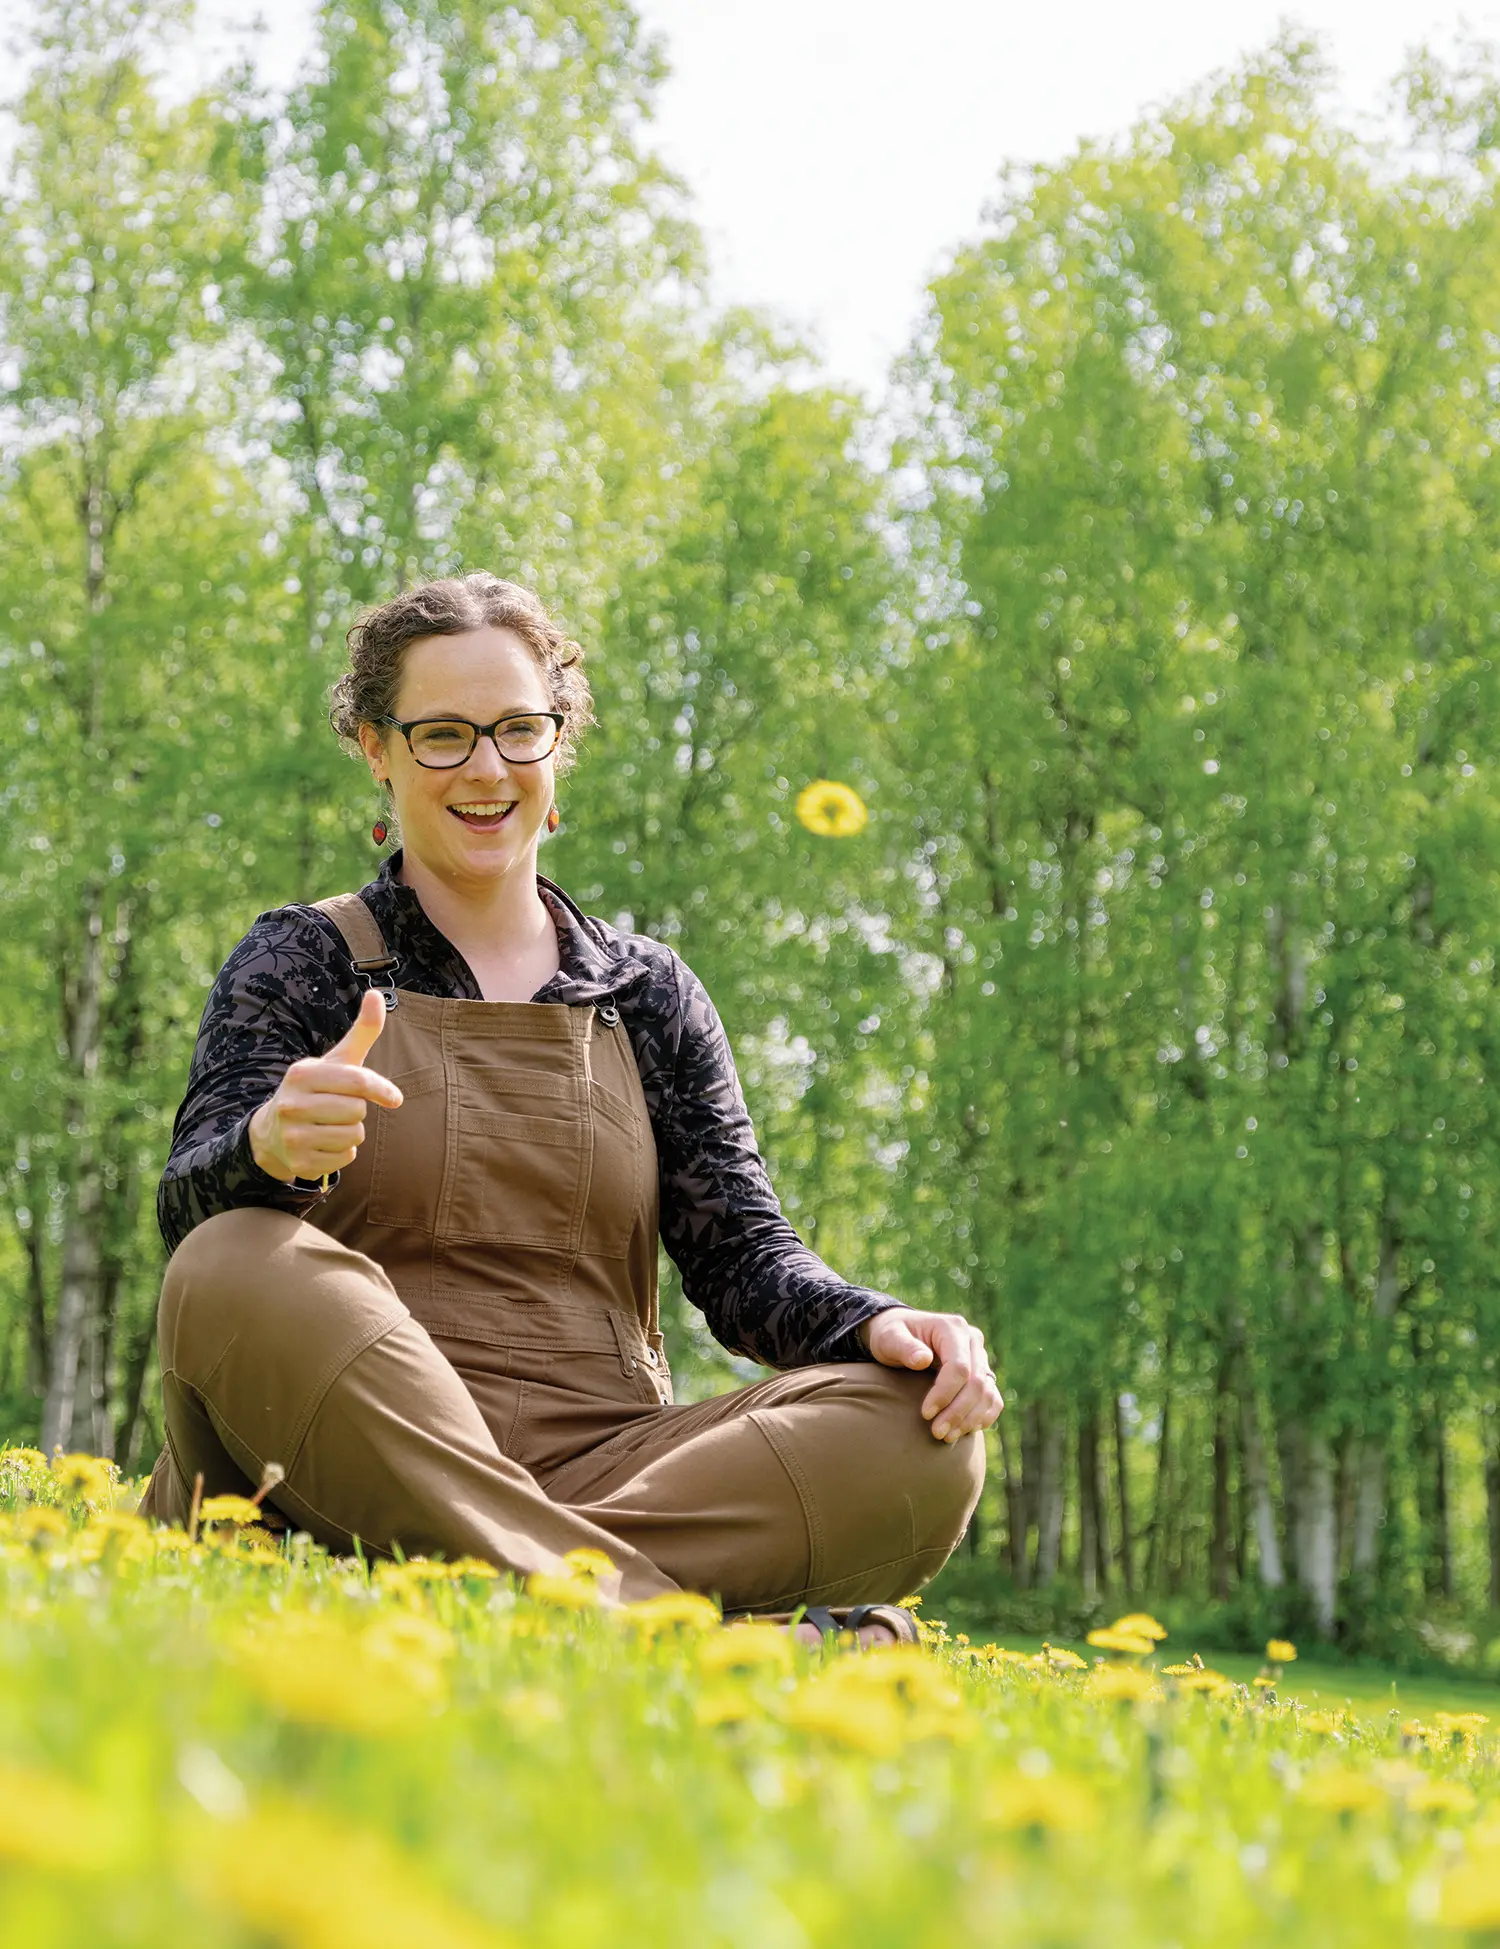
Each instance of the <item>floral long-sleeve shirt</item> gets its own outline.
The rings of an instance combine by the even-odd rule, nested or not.
[[[778,1368],[867,1357],[854,1331],[866,1319],[900,1301],[843,1280],[800,1240],[782,1212],[757,1147],[724,1028],[703,986],[670,947],[584,915],[562,890],[538,875],[537,887],[557,927],[561,968],[532,999],[579,1006],[609,1000],[618,1007],[634,1050],[659,1156],[661,1238],[682,1276],[685,1292],[724,1347]],[[315,1220],[321,1190],[282,1183],[260,1169],[250,1151],[249,1122],[294,1060],[325,1052],[346,1032],[365,987],[333,922],[307,906],[290,905],[261,915],[228,959],[208,997],[158,1197],[159,1224],[169,1251],[208,1216],[239,1206],[270,1206]],[[361,893],[398,963],[397,985],[440,998],[483,999],[469,964],[429,920],[414,892],[399,882],[399,852]]]

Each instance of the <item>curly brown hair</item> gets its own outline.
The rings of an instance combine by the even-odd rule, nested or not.
[[[544,675],[554,707],[565,720],[555,756],[559,775],[572,765],[579,737],[595,721],[581,647],[548,613],[535,591],[480,570],[458,578],[442,578],[419,584],[368,611],[348,632],[349,667],[333,687],[329,716],[333,728],[350,747],[357,747],[359,725],[393,715],[407,646],[428,636],[457,634],[489,625],[508,628],[522,640]]]

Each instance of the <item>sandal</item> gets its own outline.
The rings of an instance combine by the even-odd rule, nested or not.
[[[781,1624],[791,1627],[800,1622],[810,1623],[818,1630],[825,1644],[835,1642],[845,1633],[857,1633],[865,1625],[882,1625],[891,1631],[897,1643],[920,1644],[920,1634],[914,1613],[895,1604],[865,1604],[849,1608],[830,1609],[822,1606],[803,1606],[793,1611],[777,1613],[739,1613],[725,1619],[726,1624],[745,1622]]]

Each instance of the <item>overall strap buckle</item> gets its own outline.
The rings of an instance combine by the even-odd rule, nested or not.
[[[352,964],[356,973],[366,977],[368,986],[382,994],[387,1011],[394,1010],[400,1005],[394,972],[399,966],[399,958],[388,955],[377,959],[354,959]],[[383,974],[385,979],[376,979]]]
[[[353,969],[368,985],[382,993],[387,1010],[394,1010],[399,1004],[395,978],[400,959],[390,953],[378,924],[359,894],[347,893],[313,903],[313,908],[334,923],[349,952]]]

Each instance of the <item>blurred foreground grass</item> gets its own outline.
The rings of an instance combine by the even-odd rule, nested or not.
[[[977,1648],[930,1627],[928,1645],[859,1655],[808,1655],[768,1626],[722,1630],[704,1601],[685,1597],[611,1612],[598,1604],[593,1563],[519,1593],[481,1564],[359,1566],[233,1523],[244,1507],[210,1502],[199,1541],[138,1523],[105,1465],[5,1451],[0,1468],[0,1941],[29,1949],[226,1945],[296,1949],[620,1949],[802,1949],[802,1945],[1183,1945],[1449,1943],[1500,1931],[1500,1746],[1482,1715],[1322,1710],[1156,1655]]]

